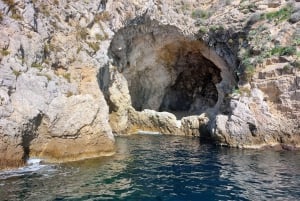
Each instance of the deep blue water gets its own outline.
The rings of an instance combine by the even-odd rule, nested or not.
[[[210,145],[200,144],[198,138],[190,138],[170,136],[148,135],[138,135],[127,137],[117,137],[118,152],[114,156],[63,164],[54,164],[34,165],[15,171],[0,173],[0,200],[105,200],[180,201],[201,200],[300,200],[300,152],[265,150],[243,150],[217,147]]]

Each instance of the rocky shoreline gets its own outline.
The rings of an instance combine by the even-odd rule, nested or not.
[[[136,1],[64,1],[16,0],[12,1],[2,0],[0,7],[0,168],[23,166],[29,157],[40,157],[53,162],[61,162],[113,154],[115,150],[114,135],[126,135],[146,131],[177,135],[196,136],[206,141],[223,146],[246,148],[280,147],[289,150],[300,149],[300,63],[299,59],[300,17],[300,4],[299,0],[283,1],[247,0],[177,1],[142,0]]]

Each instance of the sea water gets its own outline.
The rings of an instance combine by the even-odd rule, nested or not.
[[[153,200],[164,201],[217,200],[300,200],[300,152],[294,151],[252,150],[241,150],[214,146],[200,143],[198,138],[192,138],[156,135],[137,135],[128,137],[117,137],[116,141],[118,152],[113,156],[62,164],[46,164],[37,159],[33,159],[28,162],[28,166],[15,170],[0,172],[0,200],[112,200],[140,200],[144,201]]]

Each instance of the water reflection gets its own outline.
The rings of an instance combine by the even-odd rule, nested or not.
[[[300,192],[297,186],[300,184],[299,177],[300,179],[300,153],[298,152],[279,151],[267,150],[262,151],[246,150],[222,149],[221,153],[218,158],[221,164],[221,178],[226,178],[237,186],[241,187],[241,194],[243,198],[251,200],[293,200],[296,198],[300,199]]]
[[[300,184],[300,152],[279,152],[267,150],[263,151],[230,149],[200,144],[198,138],[188,138],[169,136],[160,136],[139,135],[128,137],[121,137],[117,138],[118,153],[112,157],[107,157],[76,162],[59,165],[47,165],[37,171],[24,173],[16,176],[12,174],[6,178],[0,176],[0,200],[271,200],[296,200],[300,198],[300,194],[298,188]]]

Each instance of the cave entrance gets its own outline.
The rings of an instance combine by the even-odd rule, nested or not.
[[[176,79],[174,84],[167,88],[164,97],[160,106],[159,111],[167,111],[173,113],[178,117],[186,116],[194,114],[200,114],[206,110],[215,106],[218,100],[218,92],[216,86],[221,80],[220,70],[209,60],[202,56],[200,52],[190,52],[189,52],[188,48],[186,54],[182,55],[178,55],[178,59],[175,63],[174,68],[178,70]],[[183,53],[182,49],[180,52]],[[186,47],[181,47],[184,49]]]
[[[167,111],[175,114],[179,118],[196,114],[200,114],[210,108],[216,107],[222,98],[218,87],[223,80],[224,71],[226,65],[221,58],[201,41],[187,38],[175,26],[161,25],[154,21],[148,21],[143,24],[129,26],[122,29],[117,32],[112,41],[109,50],[109,54],[113,60],[113,63],[123,75],[127,81],[133,107],[138,111],[146,109],[150,109],[158,111]]]

